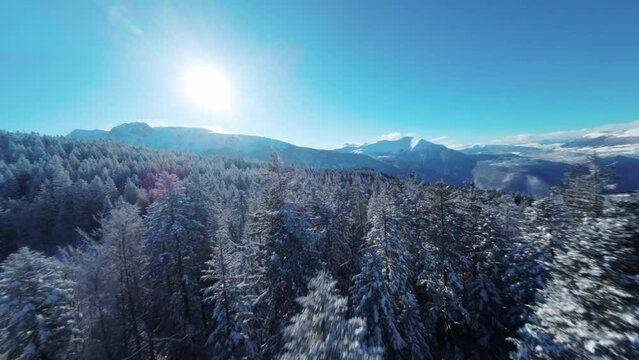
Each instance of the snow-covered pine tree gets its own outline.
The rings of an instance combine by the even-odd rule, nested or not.
[[[353,220],[353,227],[352,234],[350,234],[350,247],[354,250],[354,254],[359,255],[359,251],[363,243],[362,242],[367,232],[367,213],[369,197],[368,187],[364,185],[362,180],[360,177],[354,176],[351,184],[348,185],[347,190],[347,196],[351,205],[351,216]],[[355,256],[353,260],[356,261],[361,266],[359,256]]]
[[[302,224],[294,211],[293,204],[287,201],[289,174],[283,167],[277,153],[274,153],[268,168],[269,183],[262,206],[253,217],[253,233],[259,243],[258,266],[261,272],[260,278],[256,280],[264,293],[257,298],[256,310],[260,313],[263,331],[267,336],[262,346],[263,356],[268,357],[275,356],[281,347],[281,331],[290,317],[297,311],[298,305],[294,300],[306,293],[307,279],[311,277],[317,266],[310,243],[303,238],[306,227]]]
[[[637,243],[639,236],[636,216],[623,216],[614,208],[610,208],[599,218],[584,218],[582,223],[571,228],[571,236],[567,237],[563,247],[555,255],[553,261],[545,263],[550,273],[550,283],[542,292],[543,299],[533,307],[534,317],[520,332],[517,351],[512,357],[518,359],[569,357],[574,358],[606,358],[633,359],[639,357],[639,302],[636,295],[639,290],[639,281],[637,277]]]
[[[525,218],[521,236],[515,238],[506,255],[507,266],[504,276],[504,283],[507,289],[507,320],[508,326],[511,331],[521,328],[526,322],[533,324],[536,320],[532,316],[530,307],[540,300],[539,291],[544,288],[552,276],[545,265],[552,262],[558,252],[562,249],[569,230],[569,216],[566,208],[553,197],[539,199],[525,209]],[[525,335],[532,341],[536,339],[548,339],[547,335],[530,333]],[[559,354],[563,351],[560,346],[555,346],[552,353]]]
[[[382,349],[377,347],[371,347],[366,344],[366,323],[360,318],[347,319],[347,298],[340,296],[336,288],[336,284],[327,273],[322,272],[308,282],[309,293],[305,296],[297,298],[302,310],[291,319],[291,324],[284,329],[284,337],[286,341],[284,352],[281,356],[281,360],[330,359],[357,360],[382,359]]]
[[[568,209],[577,223],[579,223],[583,217],[597,217],[601,216],[604,209],[604,198],[602,194],[603,190],[609,187],[611,178],[611,171],[610,167],[601,165],[599,156],[596,153],[588,157],[587,163],[577,166],[567,174],[560,188],[555,191],[559,193],[559,198]]]
[[[108,267],[104,270],[113,277],[110,290],[116,294],[117,302],[116,306],[124,315],[121,319],[123,323],[122,328],[125,334],[129,334],[127,338],[133,340],[133,347],[129,353],[140,353],[145,336],[148,342],[152,336],[144,326],[144,300],[145,295],[143,274],[148,262],[144,249],[144,242],[143,238],[144,224],[139,212],[137,205],[133,205],[120,199],[111,211],[101,220],[102,243]]]
[[[39,253],[31,251],[27,248],[22,248],[17,252],[9,255],[0,266],[0,353],[8,359],[66,359],[69,351],[69,347],[76,335],[73,310],[71,306],[72,288],[73,284],[63,276],[62,268],[58,262]]]
[[[501,233],[507,248],[511,247],[521,235],[524,221],[524,210],[527,205],[527,200],[520,195],[515,196],[511,194],[505,193],[499,195],[495,202],[492,210],[496,215],[496,221],[498,222]]]
[[[537,260],[540,262],[552,262],[556,254],[562,247],[567,236],[568,222],[569,216],[566,208],[552,197],[548,197],[536,201],[529,207],[525,210],[525,230],[524,235],[525,241],[541,251]]]
[[[455,212],[455,194],[452,188],[441,181],[427,187],[425,212],[424,216],[427,228],[427,237],[423,245],[423,254],[420,258],[422,271],[418,278],[420,283],[422,300],[420,304],[425,315],[425,322],[431,335],[431,349],[433,356],[445,358],[457,358],[461,356],[461,349],[457,343],[469,326],[470,318],[468,312],[463,303],[463,294],[464,290],[461,276],[462,266],[465,261],[461,252],[459,228],[462,224]]]
[[[380,190],[372,198],[369,204],[369,231],[365,240],[365,263],[360,274],[355,277],[352,291],[355,304],[355,314],[367,319],[370,346],[384,346],[390,356],[409,358],[426,358],[430,355],[426,337],[426,330],[422,321],[412,285],[409,281],[414,265],[407,262],[413,258],[409,241],[404,237],[400,224],[403,219],[402,210],[396,203],[401,199],[399,187],[397,183],[390,183],[381,186]],[[373,291],[360,300],[367,288]]]
[[[318,253],[325,269],[330,272],[333,278],[337,280],[340,289],[346,292],[353,275],[351,260],[353,256],[349,241],[350,231],[353,227],[348,200],[344,191],[336,184],[334,189],[329,189],[325,192],[313,195],[313,201],[307,205],[310,209],[311,227],[310,229],[316,238]]]
[[[393,303],[391,295],[392,290],[382,274],[382,261],[375,251],[367,251],[361,272],[353,278],[352,293],[351,297],[353,304],[353,314],[366,320],[366,340],[369,346],[383,348],[387,354],[398,354],[408,345],[403,338],[398,327],[398,317],[395,310],[398,306]]]
[[[190,236],[193,248],[191,251],[193,255],[190,260],[193,267],[193,272],[195,279],[193,285],[194,288],[201,289],[206,286],[201,277],[201,273],[206,267],[206,263],[211,259],[211,249],[210,240],[215,238],[215,235],[220,226],[218,217],[222,211],[221,206],[220,196],[212,191],[213,183],[208,177],[203,174],[204,170],[198,166],[194,166],[184,184],[184,188],[186,200],[186,205],[184,210],[196,225],[193,232]],[[202,296],[198,295],[197,304],[199,304],[198,313],[201,320],[202,328],[208,332],[209,327],[210,309],[206,306]]]
[[[462,279],[464,290],[464,304],[470,316],[470,326],[467,333],[467,341],[458,343],[465,346],[465,350],[468,355],[480,359],[506,358],[507,354],[506,350],[503,305],[501,293],[501,280],[503,267],[503,242],[497,227],[494,213],[486,208],[487,200],[480,198],[480,193],[472,184],[461,191],[457,207],[462,219],[462,229],[460,238],[461,246],[460,250],[464,261],[461,268]]]
[[[393,299],[396,306],[395,310],[398,315],[400,333],[407,343],[407,347],[403,350],[402,358],[415,359],[423,359],[431,357],[427,339],[427,331],[421,316],[419,307],[415,294],[416,276],[418,268],[417,261],[419,254],[419,242],[420,238],[418,213],[419,207],[418,200],[414,198],[415,194],[409,195],[407,190],[400,181],[394,180],[382,186],[380,193],[371,200],[369,208],[369,219],[370,229],[366,239],[366,244],[378,249],[379,255],[383,256],[388,259],[389,276],[385,277],[391,286]],[[412,191],[417,191],[418,185],[414,179],[409,180]],[[373,246],[378,243],[378,247]]]
[[[250,289],[247,283],[246,271],[243,267],[239,253],[243,248],[232,242],[227,224],[223,224],[219,229],[212,244],[211,259],[207,262],[208,268],[204,273],[203,280],[211,285],[203,290],[206,302],[213,304],[213,320],[214,328],[208,338],[207,343],[212,347],[213,359],[254,359],[259,357],[259,351],[254,330],[257,324],[252,308],[250,292],[245,291]]]
[[[123,199],[129,203],[132,204],[137,204],[140,196],[139,195],[139,190],[133,181],[129,178],[128,178],[125,184],[123,194]]]
[[[118,294],[110,289],[117,287],[113,274],[110,270],[111,263],[101,243],[83,234],[85,239],[80,246],[62,248],[62,262],[65,274],[73,283],[74,302],[73,307],[76,317],[81,340],[78,344],[80,348],[76,352],[79,358],[87,358],[99,360],[112,360],[125,357],[129,352],[130,339],[126,330],[122,328],[123,321],[117,309],[117,300]]]
[[[165,341],[171,350],[182,355],[197,351],[203,341],[203,322],[200,291],[201,270],[205,268],[201,251],[207,251],[207,232],[205,228],[195,217],[188,201],[183,182],[173,174],[161,173],[158,178],[154,193],[156,199],[149,207],[145,220],[145,251],[149,258],[147,273],[149,285],[155,292],[152,297],[154,310],[164,324],[160,326],[159,335],[165,338],[175,338],[181,341]]]
[[[407,271],[408,282],[413,288],[417,283],[417,277],[421,271],[419,258],[422,252],[422,243],[426,237],[426,224],[424,220],[425,210],[424,191],[424,187],[416,178],[414,172],[410,176],[397,184],[396,201],[401,209],[401,220],[399,224],[401,229],[402,235],[406,242],[407,249],[406,253],[407,259],[406,263],[408,266]]]

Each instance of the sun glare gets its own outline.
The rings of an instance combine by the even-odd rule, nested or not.
[[[202,65],[196,65],[187,69],[183,79],[183,87],[186,97],[201,109],[215,113],[222,113],[230,111],[233,105],[233,94],[231,85],[229,80],[223,71],[212,66]]]

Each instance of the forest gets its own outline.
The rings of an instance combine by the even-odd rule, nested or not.
[[[600,165],[596,155],[567,173],[563,182],[546,198],[478,189],[471,183],[461,186],[421,182],[414,176],[396,178],[369,169],[329,170],[283,166],[276,152],[269,163],[257,161],[145,149],[98,140],[84,140],[0,131],[0,359],[452,359],[638,359],[639,351],[639,193],[611,194],[614,179],[609,168]]]

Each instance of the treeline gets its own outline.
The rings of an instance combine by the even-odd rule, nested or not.
[[[85,141],[31,134],[17,134],[0,131],[0,240],[0,259],[24,246],[51,254],[61,245],[76,244],[80,239],[78,228],[86,232],[91,232],[99,227],[99,217],[111,210],[118,198],[123,197],[128,203],[137,204],[143,212],[154,199],[152,191],[160,173],[167,172],[184,179],[195,167],[219,180],[210,186],[221,187],[217,192],[225,192],[224,186],[231,186],[245,192],[252,192],[253,182],[259,179],[255,172],[264,166],[251,160],[204,157],[177,153],[154,151],[101,141]]]
[[[327,171],[283,167],[275,154],[270,164],[157,152],[99,142],[79,142],[66,139],[2,133],[0,138],[2,187],[3,248],[12,252],[2,264],[0,280],[0,355],[12,359],[199,359],[441,359],[489,359],[636,358],[639,354],[639,278],[637,212],[639,204],[635,195],[605,197],[601,195],[609,180],[595,158],[586,166],[576,169],[550,197],[534,201],[524,196],[477,190],[474,186],[454,187],[443,183],[423,184],[414,178],[392,179],[371,171]],[[69,195],[83,193],[83,181],[90,186],[96,175],[102,183],[100,197]],[[90,213],[82,209],[83,199],[95,201]],[[30,213],[46,214],[47,223],[31,218]],[[87,223],[77,222],[77,216],[87,216]],[[44,251],[48,255],[28,249],[25,245]]]

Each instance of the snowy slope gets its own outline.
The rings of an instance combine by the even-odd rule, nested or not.
[[[617,136],[630,142],[625,144],[596,136],[579,135],[583,142],[553,146],[495,145],[477,146],[459,151],[415,137],[405,137],[395,140],[386,140],[360,145],[348,145],[336,150],[320,150],[296,146],[282,141],[256,136],[221,134],[198,128],[168,127],[151,127],[144,123],[129,123],[114,127],[111,131],[91,130],[75,130],[67,136],[75,138],[100,139],[127,144],[167,150],[233,157],[245,157],[265,161],[269,160],[271,153],[277,151],[285,164],[319,168],[370,168],[392,175],[403,176],[413,173],[421,180],[431,183],[440,179],[452,184],[475,183],[479,188],[531,193],[535,195],[546,195],[551,187],[557,184],[570,165],[581,162],[596,149],[606,162],[618,164],[617,174],[621,190],[639,190],[639,159],[637,149],[627,136]],[[626,147],[627,153],[634,156],[620,156],[619,147]],[[605,152],[613,147],[615,151]]]
[[[357,154],[364,154],[397,168],[403,174],[414,172],[419,178],[430,182],[442,179],[450,183],[459,184],[472,181],[472,170],[478,159],[448,148],[442,145],[433,143],[416,137],[405,137],[395,140],[382,140],[375,143],[358,146],[348,146],[335,151]]]
[[[68,136],[73,138],[96,139],[103,139],[115,142],[152,148],[212,155],[216,155],[232,157],[246,157],[266,161],[270,158],[272,152],[277,151],[280,155],[284,163],[302,166],[328,168],[370,168],[382,171],[393,172],[392,168],[365,155],[336,153],[337,152],[300,147],[284,142],[267,138],[255,136],[214,133],[207,129],[178,127],[151,127],[145,123],[127,123],[114,127],[109,131],[91,130],[93,131],[79,130],[72,131]]]

